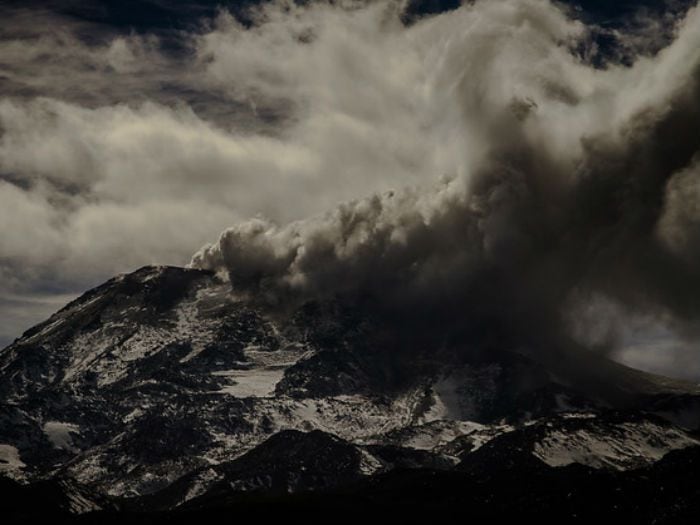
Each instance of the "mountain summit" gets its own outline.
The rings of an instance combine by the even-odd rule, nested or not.
[[[670,452],[699,450],[700,389],[696,386],[639,372],[592,355],[567,355],[551,361],[501,349],[456,353],[446,346],[402,352],[360,309],[334,301],[306,303],[294,312],[271,312],[232,292],[230,284],[208,271],[170,267],[145,267],[131,274],[121,275],[87,292],[0,352],[0,469],[17,494],[53,490],[55,505],[65,513],[103,513],[202,512],[238,501],[247,494],[355,494],[378,483],[393,495],[397,481],[431,473],[437,486],[456,476],[452,490],[468,476],[484,481],[505,471],[556,476],[574,467],[596,476],[632,478],[658,466]],[[37,517],[21,509],[10,510],[18,519]]]

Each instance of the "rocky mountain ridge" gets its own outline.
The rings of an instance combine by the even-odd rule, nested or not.
[[[0,353],[0,472],[28,489],[52,483],[69,515],[99,512],[172,512],[208,501],[228,501],[232,494],[275,494],[327,492],[369,483],[395,472],[481,473],[485,480],[495,467],[532,468],[553,472],[577,466],[596,471],[624,473],[650,469],[672,451],[699,447],[700,389],[691,385],[641,373],[596,357],[594,368],[608,382],[613,375],[615,388],[595,394],[566,377],[566,367],[553,368],[526,355],[504,351],[454,358],[441,349],[394,359],[372,331],[372,320],[341,303],[308,304],[284,318],[232,293],[230,285],[210,272],[170,267],[145,267],[131,274],[119,276],[90,291],[32,329]]]

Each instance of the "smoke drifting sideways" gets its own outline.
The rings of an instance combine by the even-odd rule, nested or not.
[[[310,300],[332,298],[363,307],[369,315],[414,344],[434,347],[523,349],[545,359],[580,348],[604,352],[614,350],[624,318],[649,315],[691,341],[697,336],[700,307],[700,30],[700,10],[694,7],[678,22],[672,43],[654,55],[638,57],[633,64],[593,68],[577,52],[589,37],[587,28],[550,3],[526,0],[522,2],[479,2],[405,28],[384,22],[344,36],[373,41],[376,52],[371,68],[387,73],[387,83],[398,60],[412,67],[403,105],[404,117],[419,134],[431,161],[406,166],[408,180],[421,182],[341,204],[327,213],[281,225],[260,216],[227,229],[216,243],[203,247],[193,258],[190,266],[226,272],[234,290],[283,310]],[[397,108],[397,100],[381,100],[381,91],[359,81],[345,101],[364,101],[367,112]],[[262,35],[284,20],[278,11],[255,29]],[[323,47],[325,31],[309,36],[309,45]],[[417,175],[411,170],[428,166],[433,172]],[[405,131],[396,128],[397,142]]]

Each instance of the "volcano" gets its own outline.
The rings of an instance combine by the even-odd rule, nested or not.
[[[151,266],[114,278],[87,292],[0,352],[0,452],[5,514],[22,523],[52,515],[68,521],[135,519],[147,522],[187,520],[224,515],[304,517],[311,520],[334,515],[338,521],[402,515],[449,521],[465,514],[486,517],[538,516],[546,510],[549,520],[583,520],[612,515],[674,523],[691,518],[697,510],[700,451],[700,386],[636,371],[595,354],[563,353],[552,359],[510,350],[461,351],[445,346],[401,352],[362,310],[337,301],[311,302],[283,315],[236,294],[226,280],[206,270]],[[47,503],[39,508],[30,502],[40,498]],[[591,497],[601,504],[591,508]]]

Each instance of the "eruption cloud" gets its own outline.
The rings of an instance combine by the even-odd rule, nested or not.
[[[578,347],[625,356],[626,363],[673,375],[699,379],[697,308],[698,196],[698,71],[700,67],[700,13],[683,0],[653,16],[636,15],[613,27],[572,8],[569,0],[475,0],[443,14],[420,16],[421,8],[443,4],[416,0],[272,0],[194,16],[178,28],[126,30],[48,7],[37,10],[14,2],[1,7],[0,152],[0,347],[54,310],[56,304],[118,273],[149,264],[191,265],[228,274],[234,290],[286,312],[309,300],[340,299],[423,346],[526,348],[545,354]],[[216,243],[191,253],[232,223]]]
[[[376,5],[349,10],[313,5],[298,19],[296,10],[262,9],[255,28],[210,35],[220,53],[228,52],[220,39],[233,38],[238,50],[265,44],[269,52],[247,89],[275,98],[274,85],[296,86],[297,129],[306,133],[329,115],[345,124],[320,128],[319,142],[308,142],[336,185],[347,181],[337,175],[361,150],[332,133],[351,128],[363,130],[371,140],[362,144],[364,180],[375,177],[395,184],[400,176],[383,177],[382,169],[403,170],[406,185],[342,203],[328,212],[281,225],[261,216],[226,229],[216,243],[204,247],[192,258],[191,266],[226,272],[234,290],[283,309],[311,300],[335,298],[364,307],[373,317],[434,343],[481,347],[523,348],[542,355],[573,347],[608,350],[614,347],[618,317],[650,314],[686,337],[694,338],[700,306],[700,267],[697,263],[700,230],[700,10],[693,8],[677,22],[671,43],[657,53],[637,57],[632,65],[610,64],[603,68],[592,66],[580,52],[591,44],[587,28],[547,1],[527,1],[476,2],[446,16],[432,17],[405,28]],[[301,20],[313,21],[291,42],[279,37]],[[321,70],[315,76],[309,72],[309,60]],[[308,75],[316,80],[310,85],[298,81]],[[231,54],[229,64],[239,64],[241,58]],[[218,81],[226,82],[223,66]]]

